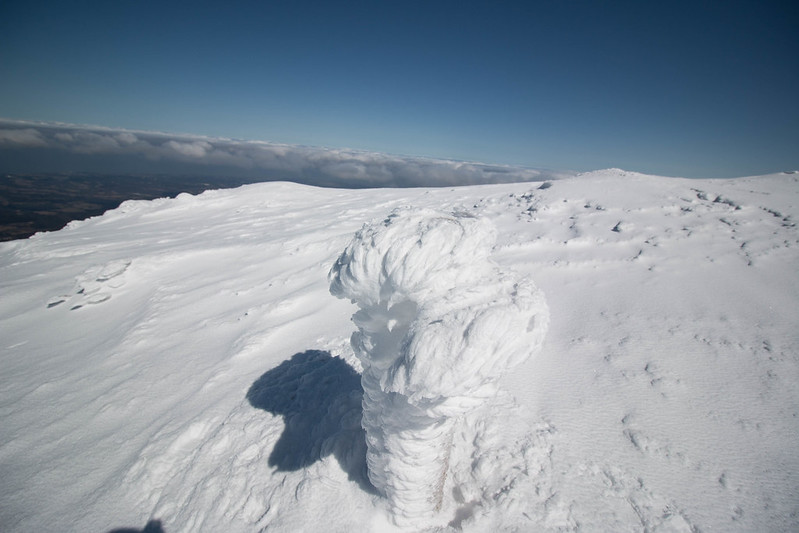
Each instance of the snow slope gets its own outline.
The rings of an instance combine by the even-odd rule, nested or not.
[[[799,529],[799,335],[799,174],[786,174],[730,180],[683,180],[607,170],[553,182],[436,189],[336,190],[274,182],[155,201],[130,201],[104,215],[22,241],[0,244],[0,518],[3,531],[106,531],[161,520],[164,531],[392,531],[385,503],[366,478],[358,362],[349,345],[354,305],[329,295],[327,273],[352,236],[365,223],[403,205],[462,211],[489,218],[499,231],[492,257],[501,267],[530,277],[546,295],[552,322],[541,353],[501,379],[502,392],[457,433],[441,511],[429,525],[432,531],[786,531]]]

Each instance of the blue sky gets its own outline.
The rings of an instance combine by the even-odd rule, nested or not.
[[[731,177],[799,169],[799,9],[794,2],[755,1],[693,2],[584,2],[564,0],[517,2],[158,2],[121,0],[110,2],[5,0],[0,6],[0,117],[269,141],[544,168],[583,170],[614,167],[656,174],[695,177]]]

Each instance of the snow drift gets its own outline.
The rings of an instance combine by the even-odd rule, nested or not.
[[[360,363],[351,346],[353,303],[330,296],[328,271],[362,225],[406,204],[489,220],[497,232],[489,258],[502,270],[530,277],[545,295],[552,319],[541,351],[498,379],[499,394],[466,414],[454,434],[440,512],[418,529],[432,533],[497,531],[734,532],[799,530],[799,275],[799,173],[726,180],[670,179],[612,170],[552,182],[437,189],[334,190],[274,182],[155,201],[131,201],[100,217],[70,224],[66,229],[0,245],[0,522],[3,531],[107,531],[159,523],[165,533],[206,531],[286,533],[328,531],[392,532],[387,499],[371,490],[366,476]]]
[[[352,317],[359,330],[352,336],[352,346],[363,367],[363,423],[367,437],[369,478],[377,489],[389,499],[397,523],[420,523],[440,510],[456,424],[459,418],[496,394],[495,384],[502,374],[540,349],[550,319],[542,293],[528,280],[516,280],[487,259],[496,235],[490,222],[462,213],[449,214],[428,209],[396,209],[388,218],[369,224],[359,231],[330,271],[330,290],[335,296],[351,299],[360,309]]]

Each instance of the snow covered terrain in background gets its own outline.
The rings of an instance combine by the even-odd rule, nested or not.
[[[683,180],[608,170],[552,182],[435,189],[335,190],[272,182],[166,200],[128,202],[100,217],[70,224],[66,229],[0,245],[0,522],[4,531],[103,531],[161,520],[164,531],[390,531],[386,504],[366,479],[358,362],[349,345],[354,304],[330,296],[326,274],[358,228],[402,205],[462,211],[490,219],[499,231],[492,258],[500,267],[529,276],[546,295],[552,321],[542,351],[501,380],[502,392],[475,416],[467,431],[455,436],[454,469],[447,478],[441,512],[429,525],[432,531],[786,531],[799,529],[799,337],[799,174],[787,174],[730,180]]]

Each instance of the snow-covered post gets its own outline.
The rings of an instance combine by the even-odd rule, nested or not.
[[[373,485],[389,499],[395,522],[413,524],[434,515],[441,505],[455,426],[457,419],[495,394],[497,379],[509,368],[520,363],[541,347],[550,319],[543,295],[530,281],[505,274],[488,258],[496,235],[490,222],[460,213],[444,213],[426,209],[397,209],[387,218],[363,226],[329,272],[331,294],[352,300],[360,308],[352,317],[358,329],[352,336],[352,345],[363,366],[363,426],[367,435],[369,477]]]

